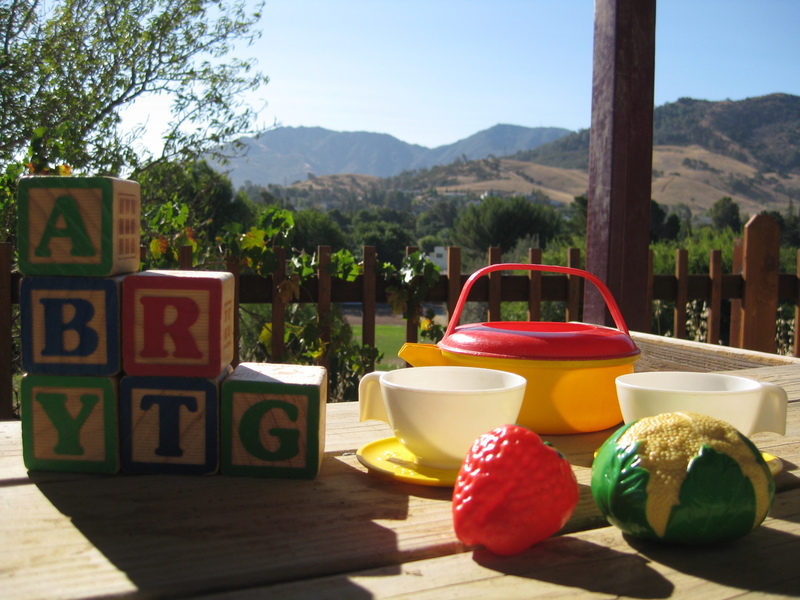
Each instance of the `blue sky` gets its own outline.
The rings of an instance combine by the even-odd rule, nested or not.
[[[590,125],[594,2],[590,0],[267,0],[261,24],[263,36],[255,45],[238,52],[258,59],[258,69],[270,76],[270,83],[247,100],[261,107],[260,122],[266,125],[318,126],[338,131],[369,131],[390,134],[404,141],[431,147],[451,143],[501,122],[531,127],[550,126],[577,130]],[[740,99],[778,92],[800,95],[800,0],[658,0],[655,106],[686,96],[710,100]]]

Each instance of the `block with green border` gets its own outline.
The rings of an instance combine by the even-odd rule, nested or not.
[[[225,475],[282,478],[315,478],[319,472],[324,452],[326,403],[327,399],[327,372],[323,367],[313,366],[257,363],[241,363],[222,383],[220,424],[221,457],[220,472]]]
[[[140,262],[140,191],[138,182],[109,177],[78,177],[33,176],[20,178],[18,185],[18,236],[19,270],[24,275],[36,276],[41,275],[102,277],[138,271]]]
[[[24,375],[20,385],[23,452],[24,463],[29,470],[35,471],[39,470],[96,473],[116,473],[119,469],[119,455],[117,401],[118,382],[116,378],[37,375]]]

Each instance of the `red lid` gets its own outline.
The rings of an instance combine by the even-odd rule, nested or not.
[[[591,360],[618,359],[636,356],[641,352],[630,337],[622,315],[612,295],[604,283],[591,273],[578,269],[563,266],[509,263],[490,265],[478,270],[469,277],[463,288],[443,338],[437,345],[442,350],[460,354],[511,359],[568,360]],[[520,270],[557,272],[582,277],[594,284],[600,292],[617,327],[613,328],[576,322],[493,322],[464,325],[457,325],[473,283],[483,275],[500,270]]]
[[[540,322],[488,322],[477,324],[461,325],[439,342],[438,347],[442,350],[460,354],[507,359],[564,360],[604,360],[637,356],[640,352],[628,334],[617,329],[582,323]]]

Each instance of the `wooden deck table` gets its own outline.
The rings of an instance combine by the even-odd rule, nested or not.
[[[320,476],[312,481],[223,477],[96,475],[27,472],[23,466],[19,422],[0,422],[0,598],[46,599],[115,597],[168,598],[444,598],[625,597],[651,599],[689,596],[723,598],[771,595],[800,598],[800,360],[736,351],[727,363],[717,347],[677,342],[669,353],[658,349],[661,340],[635,335],[644,353],[638,368],[659,368],[667,354],[680,359],[669,368],[728,370],[784,386],[790,398],[787,435],[757,434],[752,438],[760,448],[782,459],[784,469],[774,477],[778,494],[765,524],[743,538],[719,546],[687,548],[637,541],[608,526],[593,503],[589,487],[592,453],[612,431],[549,438],[571,461],[579,481],[581,497],[577,511],[561,533],[515,557],[499,558],[484,550],[465,547],[454,535],[451,518],[451,488],[428,487],[388,480],[367,472],[354,455],[360,445],[389,435],[389,427],[377,422],[358,423],[356,403],[328,405],[326,453]]]

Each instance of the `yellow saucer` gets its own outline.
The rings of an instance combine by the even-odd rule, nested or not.
[[[767,465],[770,471],[773,476],[779,473],[783,468],[783,464],[781,460],[777,457],[771,454],[762,451],[761,453],[763,458]],[[596,457],[599,450],[594,452],[594,457]]]
[[[365,444],[357,450],[356,455],[359,461],[372,472],[397,480],[415,484],[431,486],[453,486],[457,478],[458,470],[445,470],[419,465],[416,461],[416,457],[409,451],[394,437],[390,437]]]

